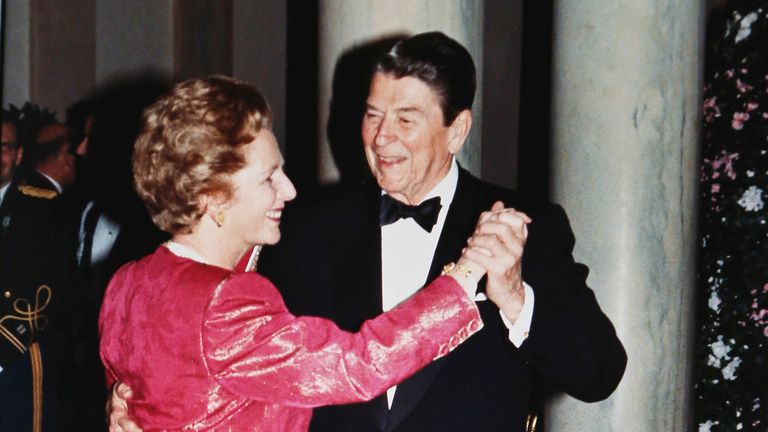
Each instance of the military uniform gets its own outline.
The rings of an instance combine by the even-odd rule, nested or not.
[[[49,329],[56,324],[56,306],[66,291],[67,266],[65,234],[57,220],[56,191],[12,182],[0,206],[0,369],[0,406],[3,412],[0,418],[0,432],[56,430],[52,404],[54,399],[50,386]]]
[[[58,194],[58,187],[47,177],[38,171],[33,169],[29,169],[20,176],[19,184],[37,189],[41,189],[45,191],[51,191]]]

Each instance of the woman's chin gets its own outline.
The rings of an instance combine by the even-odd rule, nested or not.
[[[272,233],[268,235],[256,242],[257,245],[273,245],[279,242],[279,241],[281,237],[280,231],[276,233]]]

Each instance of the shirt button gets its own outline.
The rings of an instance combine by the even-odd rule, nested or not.
[[[12,294],[11,293],[10,291],[5,291],[4,293],[4,297],[6,298],[10,298]]]

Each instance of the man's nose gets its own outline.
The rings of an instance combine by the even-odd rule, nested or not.
[[[374,141],[377,146],[384,146],[392,142],[395,135],[394,130],[393,120],[386,116],[385,116],[378,128]]]

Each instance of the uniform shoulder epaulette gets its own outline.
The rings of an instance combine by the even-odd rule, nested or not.
[[[59,193],[53,190],[47,189],[26,185],[19,185],[18,189],[22,194],[33,197],[38,198],[51,199],[57,196]]]

